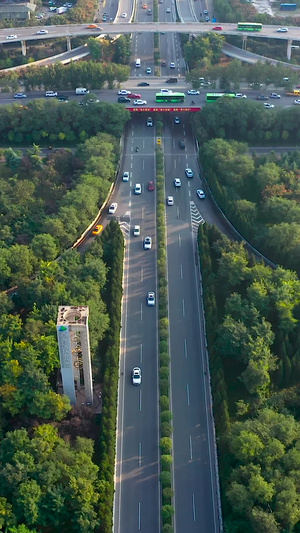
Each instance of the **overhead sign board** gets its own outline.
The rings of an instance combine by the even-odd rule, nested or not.
[[[197,107],[193,106],[191,107],[144,107],[138,108],[134,107],[132,108],[126,107],[127,110],[131,112],[148,112],[146,113],[153,112],[197,112],[201,111],[201,107]]]

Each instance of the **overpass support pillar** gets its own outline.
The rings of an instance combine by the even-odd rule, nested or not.
[[[291,52],[292,40],[289,39],[287,45],[287,59],[290,60],[291,60]]]
[[[26,56],[26,41],[22,40],[21,43],[22,51],[22,55],[25,56]]]
[[[242,40],[242,49],[245,50],[247,49],[247,36],[245,35],[243,35]]]
[[[67,50],[68,52],[72,50],[71,44],[71,40],[70,37],[68,37],[66,38],[67,42]]]

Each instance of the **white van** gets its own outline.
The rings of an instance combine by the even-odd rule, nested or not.
[[[141,61],[138,57],[138,59],[136,59],[136,63],[135,64],[136,68],[139,68],[141,65]]]
[[[88,91],[87,89],[83,87],[80,87],[75,89],[75,94],[78,95],[87,94],[89,93],[89,89]]]
[[[55,91],[46,91],[45,96],[48,97],[57,97],[58,93]]]

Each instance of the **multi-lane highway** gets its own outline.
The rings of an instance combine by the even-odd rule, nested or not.
[[[114,533],[134,533],[140,531],[147,533],[159,533],[160,529],[159,454],[158,389],[158,348],[157,325],[157,306],[149,307],[146,302],[147,291],[157,292],[156,267],[156,234],[155,215],[156,195],[154,191],[148,191],[148,181],[155,181],[155,164],[154,153],[155,141],[152,128],[147,128],[145,119],[132,120],[128,129],[125,143],[122,170],[130,172],[130,182],[121,182],[114,200],[118,202],[117,216],[124,231],[126,243],[125,282],[121,347],[119,407],[117,438],[116,494],[114,520]],[[142,369],[142,383],[140,387],[131,385],[130,372],[135,365]],[[146,235],[152,237],[152,250],[143,250],[143,240]],[[137,238],[133,236],[133,225],[140,225],[141,233]],[[142,184],[142,194],[136,195],[133,190],[136,183]],[[139,146],[139,153],[135,152],[135,146]]]

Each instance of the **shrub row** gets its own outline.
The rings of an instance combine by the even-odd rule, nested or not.
[[[173,460],[172,453],[172,414],[170,410],[169,391],[169,365],[170,361],[169,350],[169,331],[168,308],[167,269],[166,244],[165,202],[164,168],[163,153],[162,149],[159,145],[156,150],[156,179],[157,201],[157,223],[158,267],[159,307],[159,346],[160,364],[159,375],[160,397],[160,433],[161,463],[161,472],[160,476],[162,495],[162,506],[161,510],[162,528],[162,533],[173,533],[172,519],[174,514],[174,509],[172,505],[173,490],[172,487],[172,476],[171,472]],[[162,137],[162,122],[157,121],[157,135]]]
[[[104,487],[104,496],[100,504],[100,512],[101,520],[100,529],[101,533],[112,533],[112,523],[114,491],[115,446],[116,440],[117,397],[119,374],[119,356],[121,312],[124,244],[123,235],[117,222],[112,221],[102,233],[103,247],[103,258],[108,268],[108,279],[103,296],[110,318],[110,324],[105,341],[101,345],[99,350],[101,359],[100,364],[103,384],[101,428],[100,449],[100,480]]]

